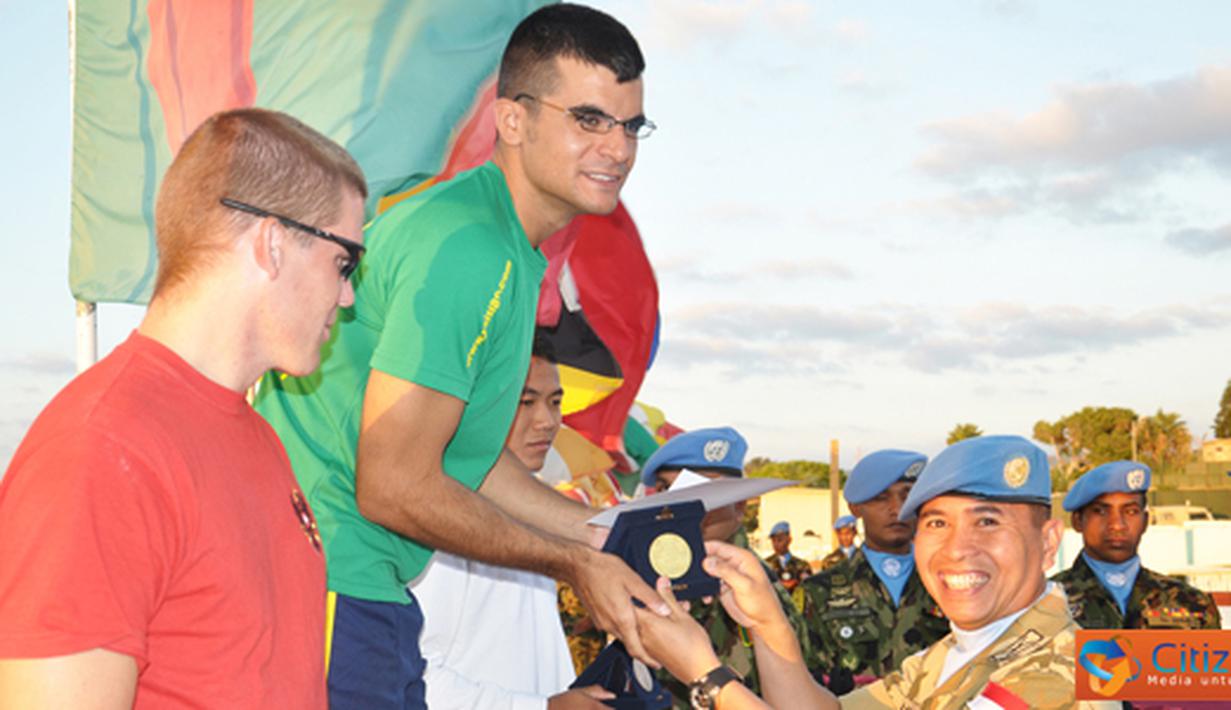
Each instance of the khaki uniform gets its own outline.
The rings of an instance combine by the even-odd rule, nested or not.
[[[840,547],[827,555],[821,560],[819,570],[824,571],[845,562],[849,559]]]
[[[843,708],[889,708],[893,710],[948,710],[962,707],[979,696],[993,683],[1021,699],[1033,710],[1059,710],[1072,708],[1117,710],[1122,706],[1117,702],[1077,702],[1075,698],[1075,633],[1078,628],[1069,615],[1067,601],[1060,585],[1055,585],[989,646],[950,676],[940,688],[936,685],[946,655],[955,645],[954,636],[948,636],[921,653],[907,659],[900,670],[871,685],[863,687],[840,699]]]
[[[899,668],[905,659],[945,637],[950,631],[948,620],[921,582],[917,571],[912,571],[903,590],[899,604],[895,606],[891,595],[869,563],[863,549],[859,548],[848,562],[821,572],[801,585],[806,598],[803,614],[808,630],[813,654],[804,658],[813,676],[830,675],[830,688],[841,694],[851,688],[851,675],[867,675],[881,677]]]
[[[1122,614],[1118,605],[1082,557],[1078,556],[1071,568],[1051,578],[1064,586],[1069,602],[1070,614],[1082,628],[1093,629],[1221,629],[1220,613],[1217,606],[1209,595],[1177,579],[1156,573],[1141,567],[1126,606],[1126,613]]]

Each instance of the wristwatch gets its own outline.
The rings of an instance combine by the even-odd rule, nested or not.
[[[714,708],[718,694],[727,683],[733,681],[742,682],[742,677],[735,671],[725,664],[714,669],[691,683],[689,687],[691,707],[695,710],[708,710]]]

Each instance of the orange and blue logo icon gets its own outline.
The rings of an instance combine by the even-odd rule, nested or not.
[[[1141,662],[1134,657],[1131,643],[1123,636],[1117,635],[1107,639],[1091,639],[1082,644],[1078,659],[1079,663],[1089,674],[1089,682],[1091,690],[1105,697],[1115,696],[1126,684],[1141,676]]]

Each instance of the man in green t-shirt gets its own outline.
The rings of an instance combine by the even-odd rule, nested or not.
[[[642,113],[642,56],[633,35],[609,15],[581,6],[560,3],[535,11],[516,28],[502,57],[494,113],[498,136],[492,161],[402,202],[377,219],[367,232],[368,257],[354,279],[357,306],[341,319],[324,351],[321,371],[306,378],[265,377],[256,407],[279,432],[318,521],[325,544],[330,592],[328,681],[332,708],[423,707],[421,613],[405,589],[437,548],[481,561],[543,573],[569,582],[581,595],[600,626],[620,636],[634,654],[644,657],[634,622],[633,597],[666,614],[656,594],[618,558],[595,551],[602,536],[585,524],[590,512],[538,483],[504,447],[528,367],[539,287],[547,262],[537,247],[578,214],[611,212],[633,163],[639,140],[654,128]]]

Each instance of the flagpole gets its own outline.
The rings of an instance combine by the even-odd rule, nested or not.
[[[75,330],[76,350],[76,368],[79,374],[97,361],[97,308],[95,303],[77,299],[76,304]],[[68,42],[69,56],[68,69],[69,75],[70,137],[70,157],[72,150],[75,94],[76,14],[76,0],[68,0]],[[70,244],[71,242],[71,218],[70,220]]]
[[[97,308],[95,303],[86,301],[76,300],[76,369],[79,373],[87,369],[97,361]]]

